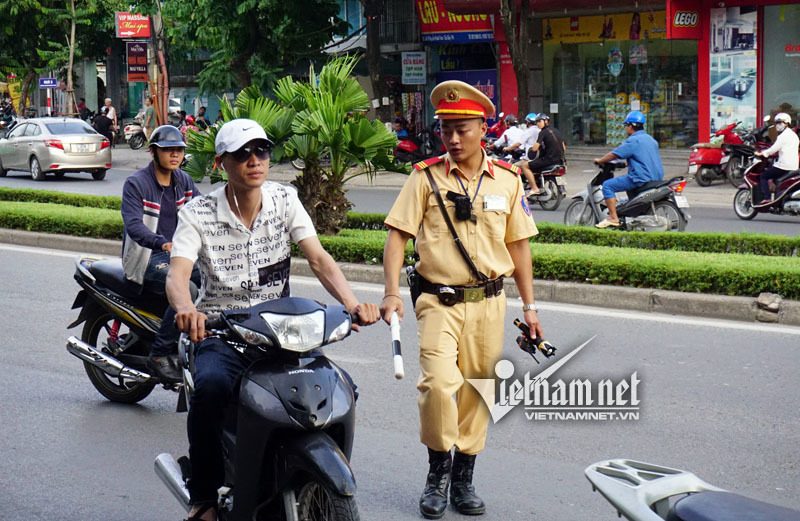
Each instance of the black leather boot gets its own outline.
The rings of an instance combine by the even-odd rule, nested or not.
[[[438,519],[444,516],[447,505],[447,496],[450,479],[451,465],[452,467],[451,455],[449,451],[435,451],[428,448],[430,466],[425,488],[419,502],[420,511],[423,516],[428,519]]]
[[[450,489],[450,500],[458,512],[465,515],[479,515],[484,514],[486,509],[485,504],[482,499],[475,494],[475,490],[472,484],[474,464],[475,464],[476,455],[467,455],[456,451],[454,456],[452,468],[452,481]]]

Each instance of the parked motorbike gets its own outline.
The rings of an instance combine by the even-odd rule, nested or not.
[[[500,112],[497,116],[496,122],[492,126],[488,128],[486,136],[490,138],[498,139],[504,133],[508,126],[504,119],[504,112]]]
[[[759,213],[800,215],[800,170],[789,172],[783,176],[774,180],[775,188],[775,194],[770,204],[762,206],[754,207],[753,202],[759,202],[766,198],[768,199],[770,194],[762,194],[759,178],[772,162],[761,158],[755,158],[752,164],[746,169],[743,181],[734,197],[733,205],[735,214],[742,220],[751,220]]]
[[[730,158],[728,145],[742,145],[743,139],[733,131],[742,122],[736,122],[718,130],[713,134],[709,143],[697,143],[692,146],[692,151],[689,158],[689,164],[688,175],[695,175],[695,180],[699,186],[709,186],[714,180],[727,178],[727,168]]]
[[[89,380],[96,389],[109,400],[122,403],[136,403],[147,397],[158,383],[158,379],[147,372],[146,361],[168,303],[164,296],[150,293],[145,289],[140,292],[140,286],[127,280],[124,276],[120,259],[105,260],[88,256],[82,256],[75,259],[76,270],[74,277],[81,289],[75,299],[71,309],[81,308],[78,318],[69,325],[68,330],[84,323],[80,338],[71,335],[67,341],[67,350],[82,361]],[[175,389],[166,383],[165,387]]]
[[[682,194],[687,180],[683,177],[675,177],[671,179],[649,182],[628,192],[626,197],[618,195],[617,213],[620,219],[620,227],[615,229],[626,231],[684,231],[690,217],[687,210],[689,202]],[[592,226],[606,218],[608,213],[602,192],[602,183],[615,176],[613,171],[627,167],[624,160],[618,159],[600,165],[600,171],[588,184],[586,189],[577,194],[566,210],[564,220],[565,224]]]
[[[729,160],[727,164],[726,171],[727,179],[733,186],[738,187],[742,182],[744,178],[744,172],[752,162],[755,156],[755,152],[767,149],[771,144],[771,140],[769,136],[769,130],[771,127],[769,114],[763,118],[764,125],[742,135],[743,144],[731,144],[727,145],[729,152]]]
[[[326,306],[310,299],[289,297],[262,303],[247,309],[230,310],[210,315],[206,327],[250,363],[240,382],[236,401],[226,410],[222,435],[226,486],[219,489],[218,518],[223,521],[268,519],[349,521],[358,519],[355,479],[349,463],[353,442],[355,415],[353,390],[340,368],[316,348],[343,340],[350,334],[355,318],[341,305]],[[186,483],[191,474],[190,462],[184,456],[177,461],[169,454],[163,453],[155,459],[155,471],[186,510],[190,508]],[[191,394],[193,387],[190,370],[194,363],[194,346],[183,337],[179,345],[187,394]]]
[[[435,122],[422,130],[417,136],[404,139],[399,141],[394,153],[395,163],[415,163],[445,152],[444,144],[438,131],[437,126],[438,122]]]
[[[124,127],[124,136],[131,149],[137,150],[143,147],[147,140],[147,139],[144,133],[143,120],[144,116],[144,112],[142,109],[137,115],[132,122],[131,122]]]
[[[724,521],[733,519],[756,521],[800,521],[800,511],[766,503],[728,492],[702,480],[691,472],[627,459],[603,460],[586,468],[585,475],[592,485],[593,491],[598,491],[616,510],[619,516],[632,521]]]

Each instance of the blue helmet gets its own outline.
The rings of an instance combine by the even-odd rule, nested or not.
[[[533,112],[526,115],[525,120],[526,123],[533,123],[535,122],[538,115],[537,113],[533,113]]]
[[[626,117],[624,121],[625,124],[634,124],[645,125],[645,117],[642,112],[637,110],[638,111],[631,111]]]

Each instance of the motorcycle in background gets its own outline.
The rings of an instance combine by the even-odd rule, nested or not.
[[[742,135],[743,144],[728,144],[729,158],[726,169],[727,180],[735,187],[738,187],[742,182],[744,178],[744,171],[752,162],[755,156],[755,152],[765,150],[771,145],[772,141],[769,136],[769,131],[772,127],[769,123],[771,117],[768,115],[763,118],[764,125]]]
[[[775,195],[770,204],[757,207],[753,206],[753,200],[757,202],[769,197],[769,194],[763,194],[760,185],[760,177],[772,162],[761,158],[755,158],[753,162],[745,171],[743,181],[734,197],[733,205],[735,214],[742,220],[751,220],[759,213],[800,215],[800,170],[792,171],[774,180],[775,186]]]
[[[693,144],[689,160],[688,174],[693,175],[698,185],[703,186],[709,186],[714,180],[726,178],[728,163],[730,159],[728,145],[741,145],[744,140],[734,131],[741,122],[736,122],[718,130],[713,134],[710,142]]]
[[[497,116],[497,120],[488,130],[486,136],[488,138],[492,138],[496,139],[500,137],[504,133],[508,126],[504,119],[504,112],[500,112]]]
[[[542,193],[527,197],[529,203],[538,203],[543,210],[554,211],[559,207],[562,200],[566,198],[566,190],[567,186],[565,178],[566,170],[566,164],[557,164],[549,167],[542,171],[534,174],[538,186]],[[525,190],[530,190],[530,184],[527,178],[523,174],[522,179]]]
[[[124,128],[124,136],[131,149],[137,150],[143,147],[147,140],[145,135],[143,126],[144,110],[140,110],[139,112],[132,122],[128,123]]]
[[[691,472],[628,459],[615,459],[601,461],[587,467],[584,472],[594,491],[598,491],[616,509],[618,516],[633,521],[714,521],[740,520],[759,521],[800,521],[800,511],[766,503],[725,491],[702,480]]]
[[[682,193],[686,185],[686,178],[678,176],[671,179],[649,182],[628,192],[626,197],[618,195],[617,213],[620,219],[620,227],[615,229],[625,231],[684,231],[690,218],[687,209],[689,205],[688,201]],[[614,171],[628,167],[624,160],[618,159],[600,165],[600,172],[588,182],[587,188],[576,195],[566,210],[564,220],[565,224],[591,226],[603,220],[609,215],[602,192],[602,183],[614,177]]]
[[[394,152],[395,163],[415,163],[427,159],[445,152],[444,144],[437,128],[438,122],[435,121],[429,126],[423,129],[417,136],[399,140],[398,144]]]

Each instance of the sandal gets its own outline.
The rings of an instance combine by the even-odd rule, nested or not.
[[[603,229],[611,227],[615,227],[616,228],[620,227],[620,223],[618,222],[614,222],[607,220],[609,219],[605,219],[599,223],[598,222],[595,226],[596,228]]]
[[[216,510],[216,503],[206,503],[198,509],[198,511],[193,515],[187,518],[183,521],[203,521],[202,516],[211,509]],[[215,511],[214,517],[216,520],[217,516]]]

